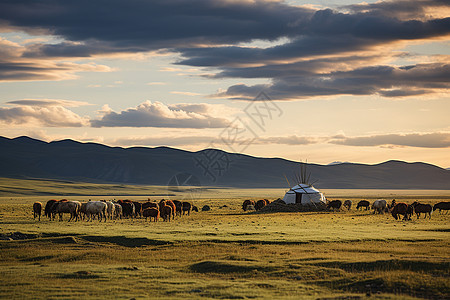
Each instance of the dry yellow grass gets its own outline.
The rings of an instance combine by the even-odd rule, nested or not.
[[[212,211],[193,213],[170,222],[149,223],[142,219],[109,221],[105,223],[91,222],[52,222],[45,219],[39,222],[32,219],[31,204],[37,200],[44,202],[53,197],[44,196],[12,197],[0,197],[0,233],[7,235],[13,231],[28,234],[26,240],[0,241],[0,298],[95,298],[141,299],[156,298],[177,299],[181,298],[200,299],[216,298],[223,299],[318,299],[346,297],[350,299],[378,298],[387,299],[404,299],[423,298],[442,299],[450,297],[449,215],[434,213],[431,220],[414,218],[409,222],[395,221],[389,214],[375,215],[368,211],[350,211],[311,213],[278,213],[262,214],[241,212],[241,202],[255,192],[227,189],[203,191],[201,198],[192,201],[198,206],[211,205]],[[367,199],[383,198],[390,199],[389,195],[409,203],[417,199],[423,202],[449,201],[450,197],[443,193],[430,191],[413,194],[388,191],[370,191],[372,195],[362,194]],[[339,191],[330,197],[334,199],[351,199],[355,202],[363,198],[352,192]],[[276,199],[276,191],[259,190],[258,197]],[[95,196],[69,196],[70,199],[82,200],[104,198]],[[146,200],[145,196],[137,196],[133,199]],[[178,197],[189,197],[180,193]]]

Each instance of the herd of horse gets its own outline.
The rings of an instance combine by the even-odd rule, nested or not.
[[[372,204],[366,200],[362,200],[358,202],[356,208],[357,210],[364,209],[366,210],[373,209],[373,213],[381,214],[390,212],[396,220],[403,216],[402,220],[411,220],[411,216],[415,213],[419,219],[421,214],[424,214],[425,219],[428,215],[431,220],[431,212],[438,210],[441,212],[442,210],[446,211],[450,210],[450,202],[440,202],[434,205],[421,203],[416,201],[411,204],[407,204],[402,202],[398,203],[393,199],[390,204],[385,199],[374,200]],[[270,201],[266,199],[256,201],[252,200],[245,200],[242,205],[242,209],[245,211],[254,210],[258,211],[263,207],[270,204]],[[327,201],[327,209],[332,211],[339,210],[343,207],[350,211],[353,204],[351,200],[346,200],[343,202],[340,200]],[[284,202],[278,198],[277,202]]]
[[[69,221],[73,221],[84,220],[91,221],[95,219],[102,221],[125,218],[148,218],[152,221],[157,222],[160,217],[165,221],[172,221],[176,216],[189,215],[192,210],[198,212],[198,208],[187,201],[169,200],[162,200],[158,202],[152,201],[141,202],[128,200],[108,201],[103,200],[99,201],[93,201],[83,202],[64,199],[60,200],[48,200],[44,207],[40,201],[33,204],[33,211],[34,219],[38,218],[40,221],[43,210],[45,216],[54,221],[57,215],[61,222],[65,213],[70,215]],[[411,220],[411,216],[415,213],[419,219],[421,214],[431,219],[431,215],[433,211],[439,210],[439,212],[450,210],[450,202],[440,202],[434,205],[421,203],[416,201],[411,204],[407,204],[402,202],[397,203],[395,199],[388,203],[385,199],[374,200],[372,204],[366,200],[362,200],[357,203],[356,210],[364,209],[367,210],[372,209],[374,214],[391,213],[396,220],[403,216],[402,220]],[[272,203],[266,199],[256,201],[252,200],[245,200],[242,205],[243,211],[254,210],[258,210]],[[333,200],[327,202],[327,209],[334,211],[339,210],[343,207],[350,211],[352,204],[352,200]],[[278,202],[283,200],[277,199]]]
[[[162,200],[158,202],[151,202],[150,200],[143,202],[127,200],[109,201],[104,200],[83,202],[64,199],[60,200],[50,200],[44,205],[40,202],[33,203],[33,218],[41,220],[42,211],[46,217],[53,221],[58,215],[61,222],[63,219],[63,214],[70,214],[69,221],[73,221],[84,220],[91,221],[95,219],[106,222],[107,219],[138,218],[148,218],[152,221],[157,222],[160,217],[165,221],[172,221],[176,216],[189,215],[192,210],[198,212],[198,208],[187,201],[169,200]]]

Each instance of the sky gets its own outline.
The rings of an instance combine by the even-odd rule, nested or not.
[[[69,1],[47,0],[0,0],[0,135],[11,138],[25,135],[46,141],[69,139],[123,147],[142,146],[167,146],[193,151],[212,148],[262,157],[276,157],[321,164],[344,162],[375,164],[390,160],[431,163],[444,168],[450,168],[450,6],[446,0],[351,1],[153,0],[87,0]]]

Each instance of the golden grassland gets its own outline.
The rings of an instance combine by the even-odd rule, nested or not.
[[[284,190],[190,189],[167,192],[165,187],[124,186],[119,194],[112,186],[103,185],[102,196],[98,196],[99,185],[87,185],[82,194],[83,183],[61,183],[48,181],[33,183],[16,181],[18,188],[29,189],[29,195],[14,193],[0,197],[0,233],[4,235],[19,231],[26,239],[0,242],[0,298],[22,299],[27,298],[64,299],[76,298],[105,299],[143,299],[154,298],[177,299],[372,299],[450,299],[450,215],[433,213],[431,220],[417,219],[407,222],[394,220],[389,214],[375,215],[370,211],[357,211],[286,213],[243,213],[241,206],[243,199],[277,198],[283,195]],[[158,200],[169,193],[171,198],[188,199],[200,208],[208,204],[212,210],[176,218],[173,222],[149,222],[144,219],[126,219],[103,222],[67,222],[68,217],[63,221],[33,220],[31,207],[33,202],[64,198],[77,200],[130,198],[136,200]],[[351,199],[354,204],[361,199],[394,198],[410,203],[416,200],[428,203],[450,200],[450,195],[445,191],[355,191],[338,190],[325,192],[331,199]],[[53,186],[52,196],[40,196],[34,192],[46,187]]]

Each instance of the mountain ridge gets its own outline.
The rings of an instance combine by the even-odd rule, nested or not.
[[[48,142],[23,136],[11,139],[0,136],[0,177],[22,177],[73,180],[89,182],[166,185],[180,174],[190,174],[200,184],[205,186],[244,187],[256,188],[260,187],[287,188],[286,176],[293,183],[292,179],[300,172],[300,163],[278,157],[270,158],[256,157],[245,154],[231,153],[218,149],[203,149],[196,152],[164,146],[156,147],[113,147],[99,143],[81,142],[70,139]],[[409,163],[397,160],[391,160],[373,165],[347,162],[336,164],[324,165],[307,163],[307,167],[312,176],[311,182],[317,181],[315,186],[319,188],[414,189],[450,189],[450,171],[431,164],[420,162]]]

